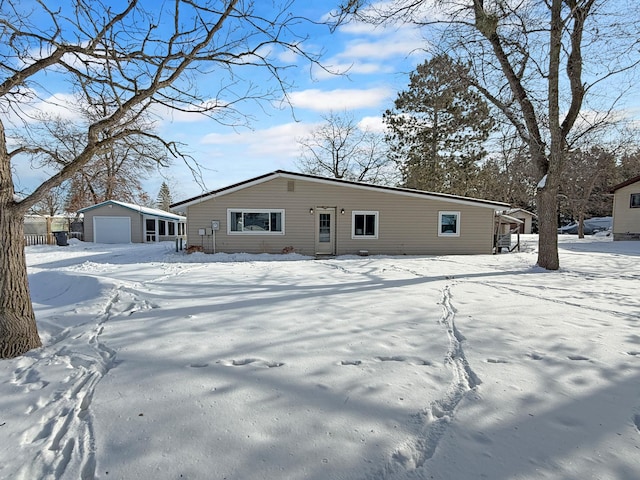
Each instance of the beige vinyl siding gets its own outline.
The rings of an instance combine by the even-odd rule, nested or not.
[[[489,208],[386,192],[298,179],[293,180],[280,177],[188,206],[187,244],[191,246],[202,246],[208,253],[214,250],[214,236],[201,237],[197,230],[211,228],[211,220],[220,220],[220,229],[215,232],[215,249],[222,252],[279,253],[285,248],[292,247],[299,253],[309,255],[315,254],[315,214],[309,214],[309,208],[336,207],[336,254],[356,254],[361,250],[367,250],[371,254],[465,254],[492,253],[494,211]],[[228,209],[283,209],[285,213],[285,234],[251,235],[228,235]],[[353,211],[378,211],[378,239],[352,238],[352,215]],[[460,237],[438,237],[438,215],[439,211],[460,211]],[[345,215],[340,213],[344,207]]]
[[[640,208],[630,208],[630,202],[631,194],[640,193],[640,181],[615,191],[614,197],[613,218],[613,231],[615,239],[623,239],[627,237],[627,234],[640,234]]]
[[[105,205],[86,211],[84,214],[84,241],[89,242],[94,242],[93,218],[97,216],[128,217],[131,219],[131,243],[140,243],[143,241],[142,234],[142,220],[140,214],[129,209],[118,205]]]

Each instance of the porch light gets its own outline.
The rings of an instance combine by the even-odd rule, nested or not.
[[[345,210],[343,207],[340,212],[342,216],[343,215],[345,214]]]
[[[314,213],[314,209],[312,206],[309,210],[309,214],[313,214]]]

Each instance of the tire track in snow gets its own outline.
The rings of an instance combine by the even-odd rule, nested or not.
[[[391,458],[383,468],[381,472],[377,472],[368,478],[372,480],[390,480],[396,478],[404,478],[406,474],[420,469],[435,453],[439,443],[446,432],[449,425],[454,419],[457,407],[464,397],[482,383],[469,364],[466,358],[463,347],[464,337],[457,328],[455,324],[456,311],[452,303],[450,288],[447,284],[443,289],[440,304],[442,308],[442,314],[439,323],[446,331],[449,346],[445,358],[445,363],[452,370],[453,378],[444,397],[434,401],[424,410],[412,416],[411,421],[414,425],[416,439],[401,446],[393,453]]]
[[[155,307],[145,300],[139,300],[135,291],[120,285],[113,290],[101,312],[97,316],[92,328],[87,328],[92,321],[65,330],[55,338],[55,343],[35,354],[39,357],[27,367],[14,371],[13,383],[29,391],[35,388],[43,389],[49,384],[41,380],[38,372],[50,365],[64,365],[70,371],[50,397],[42,397],[35,405],[31,405],[27,411],[30,416],[39,416],[37,423],[22,434],[22,444],[34,451],[33,458],[23,466],[15,478],[64,478],[88,480],[95,478],[96,458],[96,449],[93,419],[90,409],[96,387],[102,378],[117,364],[116,352],[105,344],[101,338],[106,323],[115,316],[130,315],[136,311]],[[52,353],[51,349],[61,342],[66,344]]]

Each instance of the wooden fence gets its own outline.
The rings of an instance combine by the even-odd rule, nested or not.
[[[24,237],[26,246],[39,245],[56,245],[56,236],[52,233],[47,234],[25,234]],[[83,234],[80,232],[67,232],[67,238],[75,238],[83,241]]]

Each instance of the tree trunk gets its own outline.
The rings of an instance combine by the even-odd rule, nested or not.
[[[585,216],[584,211],[582,208],[581,210],[578,217],[578,238],[583,239],[585,234],[584,233],[584,224]]]
[[[539,231],[539,239],[538,266],[548,270],[557,270],[559,267],[558,242],[557,225],[557,199],[558,187],[551,185],[547,180],[547,185],[538,191],[537,196],[537,208]]]
[[[13,358],[42,345],[37,330],[34,313],[30,297],[24,249],[24,225],[22,213],[16,213],[16,209],[0,203],[0,234],[2,246],[0,250],[0,303],[0,358]]]
[[[545,161],[537,161],[539,176],[546,175],[546,180],[544,185],[538,192],[539,247],[538,262],[539,266],[548,270],[559,270],[559,263],[557,231],[557,196],[559,192],[558,184],[562,170],[561,166],[565,149],[565,142],[560,124],[560,103],[559,99],[560,83],[559,77],[562,46],[562,0],[552,0],[550,7],[551,15],[550,30],[548,87],[550,148],[549,155]]]
[[[37,330],[34,313],[31,301],[28,282],[24,246],[24,214],[23,209],[18,207],[14,199],[14,190],[9,156],[7,152],[4,131],[0,123],[0,358],[13,358],[42,345]]]

